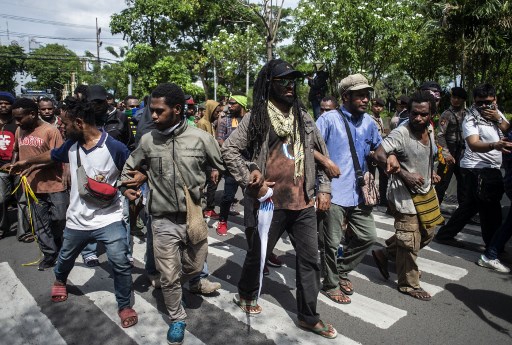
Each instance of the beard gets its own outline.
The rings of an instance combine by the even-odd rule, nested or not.
[[[425,130],[429,125],[429,121],[428,121],[423,124],[419,124],[413,121],[409,120],[409,125],[413,131],[421,132]]]
[[[78,141],[82,142],[84,137],[82,132],[76,132],[72,131],[74,132],[66,132],[66,138],[74,141]]]
[[[93,103],[93,108],[95,117],[96,125],[98,126],[102,126],[105,124],[107,117],[108,105],[106,102],[102,103],[97,104]]]
[[[294,95],[292,96],[287,96],[283,93],[286,91],[285,88],[272,83],[269,95],[271,99],[275,100],[277,102],[290,107],[294,105],[293,104],[295,100],[295,90],[293,91]]]

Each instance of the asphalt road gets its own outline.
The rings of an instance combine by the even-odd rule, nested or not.
[[[470,225],[459,236],[468,247],[463,250],[434,243],[420,252],[419,266],[422,271],[422,286],[434,295],[431,302],[420,301],[396,292],[395,268],[390,266],[391,280],[386,282],[382,279],[369,254],[351,276],[356,291],[350,305],[338,305],[319,295],[318,311],[324,321],[333,323],[340,335],[334,340],[328,340],[296,328],[295,279],[295,258],[293,248],[286,237],[279,242],[275,251],[287,266],[271,270],[271,274],[265,278],[260,303],[264,311],[260,316],[248,317],[232,303],[246,248],[241,216],[230,218],[228,237],[219,237],[212,226],[210,230],[208,262],[212,279],[221,282],[222,288],[219,293],[206,297],[193,295],[185,291],[188,317],[185,344],[355,344],[512,344],[512,275],[497,273],[477,266],[475,262],[482,249],[478,226]],[[37,245],[17,242],[14,235],[0,240],[0,345],[38,345],[55,344],[80,345],[103,344],[166,344],[167,321],[161,292],[152,288],[146,278],[143,267],[145,244],[134,240],[134,254],[136,265],[133,271],[135,309],[139,312],[139,325],[123,330],[119,325],[113,293],[113,282],[105,255],[101,255],[101,266],[93,269],[78,262],[70,277],[69,298],[65,303],[52,303],[49,298],[51,285],[54,278],[52,271],[38,272],[36,266],[21,266],[38,258]],[[376,210],[375,217],[379,238],[377,248],[393,233],[392,218]],[[507,254],[504,259],[510,265],[511,254]],[[210,219],[209,224],[215,226],[216,222]]]

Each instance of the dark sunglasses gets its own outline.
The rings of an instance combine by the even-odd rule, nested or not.
[[[291,79],[273,79],[273,83],[274,82],[281,86],[286,87],[291,87],[295,86],[296,82],[295,80]]]
[[[228,103],[228,104],[233,105],[235,105],[239,103],[235,101],[231,101],[229,102]]]

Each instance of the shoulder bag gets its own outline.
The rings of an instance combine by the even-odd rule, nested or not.
[[[343,121],[345,126],[354,167],[356,178],[356,182],[359,187],[361,187],[365,204],[365,205],[370,206],[374,206],[378,204],[380,200],[379,192],[376,186],[375,181],[375,177],[368,171],[363,174],[357,155],[350,128],[347,120],[342,112],[338,108],[338,111]]]
[[[202,241],[207,239],[208,235],[208,226],[205,221],[203,217],[203,213],[201,205],[197,205],[193,200],[190,194],[188,186],[186,184],[178,166],[175,160],[171,157],[172,159],[184,188],[183,189],[185,195],[186,203],[186,213],[187,211],[186,219],[187,233],[189,241],[193,244],[196,244]]]
[[[98,181],[87,176],[85,169],[81,164],[80,153],[80,146],[77,141],[77,177],[78,191],[80,198],[89,203],[102,208],[110,206],[118,194],[118,188],[115,187],[107,183]]]
[[[425,194],[414,193],[410,191],[411,195],[420,223],[427,229],[444,224],[445,220],[441,213],[439,203],[435,189],[431,183],[430,190]],[[432,145],[433,145],[431,137],[429,132],[429,141],[430,149],[429,162],[430,178],[432,182],[433,166],[433,152]]]

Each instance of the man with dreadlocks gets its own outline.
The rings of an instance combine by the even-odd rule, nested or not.
[[[237,129],[223,144],[222,153],[225,163],[233,177],[245,190],[245,221],[248,250],[238,286],[239,296],[235,296],[235,303],[248,314],[259,314],[263,310],[257,303],[260,286],[261,256],[269,256],[278,239],[286,229],[296,252],[298,325],[303,328],[327,338],[336,338],[337,332],[333,326],[321,321],[316,311],[319,290],[320,274],[318,255],[318,243],[314,195],[316,177],[319,182],[316,204],[319,210],[326,211],[330,205],[330,182],[323,170],[316,172],[314,156],[314,150],[328,157],[327,150],[319,132],[310,116],[300,108],[295,86],[295,79],[302,77],[301,73],[293,69],[292,65],[282,60],[276,59],[270,61],[261,69],[255,82],[253,97],[254,103],[253,112],[244,116]],[[258,200],[265,200],[272,192],[273,212],[269,230],[267,246],[260,244],[265,241],[258,231]]]

